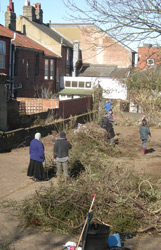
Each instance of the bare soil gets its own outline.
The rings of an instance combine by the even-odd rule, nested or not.
[[[77,242],[79,236],[75,238],[75,237],[60,234],[56,234],[52,232],[42,232],[35,228],[24,229],[17,215],[18,207],[21,201],[35,193],[36,190],[42,187],[48,187],[50,184],[57,185],[55,178],[51,178],[48,182],[33,182],[26,174],[29,161],[29,147],[15,149],[8,153],[0,154],[0,163],[1,167],[0,178],[1,179],[0,186],[0,244],[2,241],[5,247],[0,246],[0,250],[4,249],[23,250],[27,250],[32,248],[32,250],[52,250],[50,249],[59,250],[64,249],[63,245],[68,241],[72,241]],[[151,128],[152,137],[150,142],[148,142],[146,155],[142,155],[141,143],[139,136],[139,127],[127,127],[113,126],[119,142],[116,146],[121,148],[125,156],[120,158],[108,159],[116,163],[120,166],[126,167],[135,170],[138,174],[142,173],[150,175],[161,179],[161,130],[156,128]],[[159,234],[156,235],[148,233],[143,235],[132,238],[125,241],[125,246],[133,250],[157,250],[161,249],[161,238]],[[53,142],[53,135],[50,135],[42,139],[45,147],[46,157],[48,162],[52,158]]]

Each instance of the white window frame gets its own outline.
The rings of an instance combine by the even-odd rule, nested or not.
[[[147,58],[147,65],[149,66],[153,66],[155,64],[155,60],[153,58],[149,58],[148,60]],[[148,63],[151,61],[152,61],[152,63]]]

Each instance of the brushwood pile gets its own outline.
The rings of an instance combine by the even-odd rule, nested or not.
[[[161,230],[161,194],[157,184],[158,180],[148,176],[137,174],[132,170],[120,166],[113,159],[128,156],[123,149],[126,142],[121,139],[118,144],[110,144],[107,140],[107,133],[102,129],[98,123],[92,122],[78,128],[68,129],[67,134],[69,140],[73,146],[70,152],[70,158],[69,162],[70,172],[70,179],[67,183],[63,182],[56,186],[51,182],[50,188],[42,188],[36,191],[35,195],[24,201],[21,208],[21,216],[25,226],[33,225],[48,231],[54,231],[66,233],[79,233],[82,226],[87,215],[94,193],[97,194],[93,210],[93,216],[92,221],[96,223],[103,223],[109,226],[113,232],[117,232],[121,233],[126,232],[136,233],[138,232],[157,231]],[[51,161],[49,168],[55,170],[55,163]],[[132,153],[129,153],[128,157],[133,157]]]

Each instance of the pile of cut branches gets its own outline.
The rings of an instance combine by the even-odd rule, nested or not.
[[[44,188],[36,191],[35,195],[30,199],[24,201],[21,210],[21,214],[24,220],[25,225],[36,225],[47,230],[52,230],[67,233],[78,233],[87,215],[94,193],[97,194],[93,210],[93,222],[104,223],[110,226],[113,232],[145,232],[149,230],[161,231],[161,196],[160,191],[156,185],[157,179],[154,184],[152,178],[138,175],[128,169],[122,168],[108,160],[108,155],[115,157],[122,154],[117,146],[109,145],[104,139],[104,135],[101,136],[100,130],[97,124],[86,125],[86,132],[80,131],[75,134],[73,130],[69,131],[68,137],[73,146],[70,155],[70,164],[71,170],[74,166],[74,162],[78,161],[82,164],[84,168],[77,177],[71,178],[68,183],[62,183],[56,187],[52,183],[49,189]]]

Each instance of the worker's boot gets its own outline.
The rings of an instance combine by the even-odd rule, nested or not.
[[[145,156],[145,152],[146,148],[142,148],[143,153]]]

